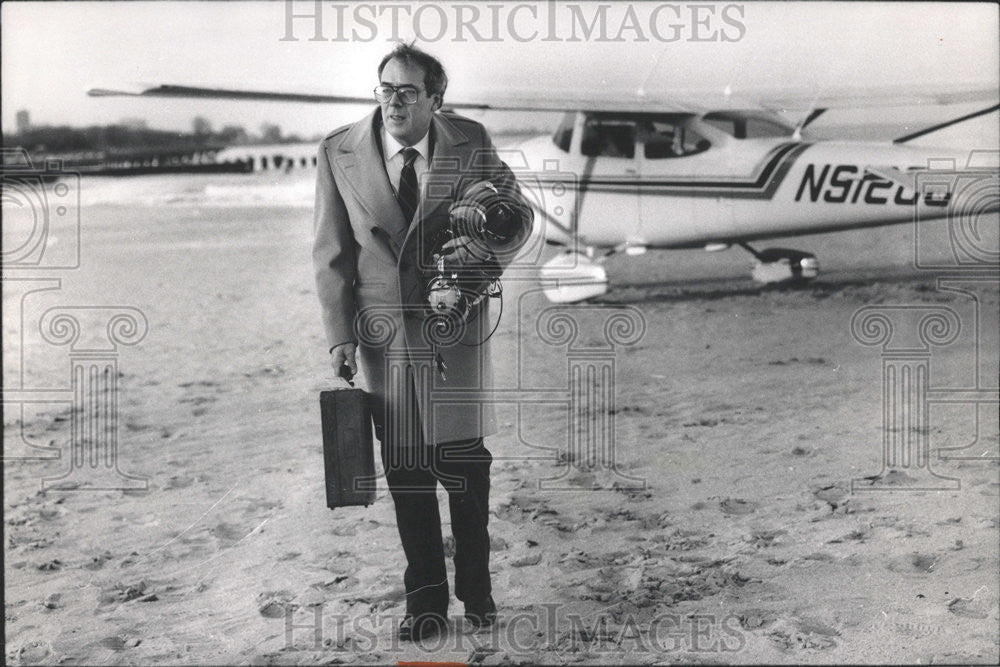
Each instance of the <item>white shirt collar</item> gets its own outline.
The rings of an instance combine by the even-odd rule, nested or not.
[[[381,129],[384,160],[387,162],[397,155],[405,146],[398,141],[382,126]],[[413,147],[416,149],[421,157],[426,160],[429,152],[429,137],[430,129]]]

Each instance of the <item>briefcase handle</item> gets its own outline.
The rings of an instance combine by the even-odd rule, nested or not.
[[[351,371],[349,366],[344,362],[339,369],[337,377],[345,381],[349,387],[354,388],[355,384],[353,380],[354,375]]]

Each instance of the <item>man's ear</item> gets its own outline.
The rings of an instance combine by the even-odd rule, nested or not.
[[[435,101],[432,110],[435,111],[440,110],[443,105],[442,99],[441,95],[435,95]]]

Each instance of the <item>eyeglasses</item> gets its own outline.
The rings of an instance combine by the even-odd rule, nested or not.
[[[384,84],[374,88],[374,95],[376,100],[380,103],[386,103],[390,102],[394,94],[398,94],[401,101],[405,104],[415,104],[421,91],[417,88],[413,86],[395,86]]]

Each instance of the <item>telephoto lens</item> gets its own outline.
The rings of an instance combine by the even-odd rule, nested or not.
[[[483,229],[485,234],[498,242],[505,243],[511,240],[519,228],[520,216],[516,214],[506,202],[501,199],[500,195],[496,194],[483,204],[485,209]]]

